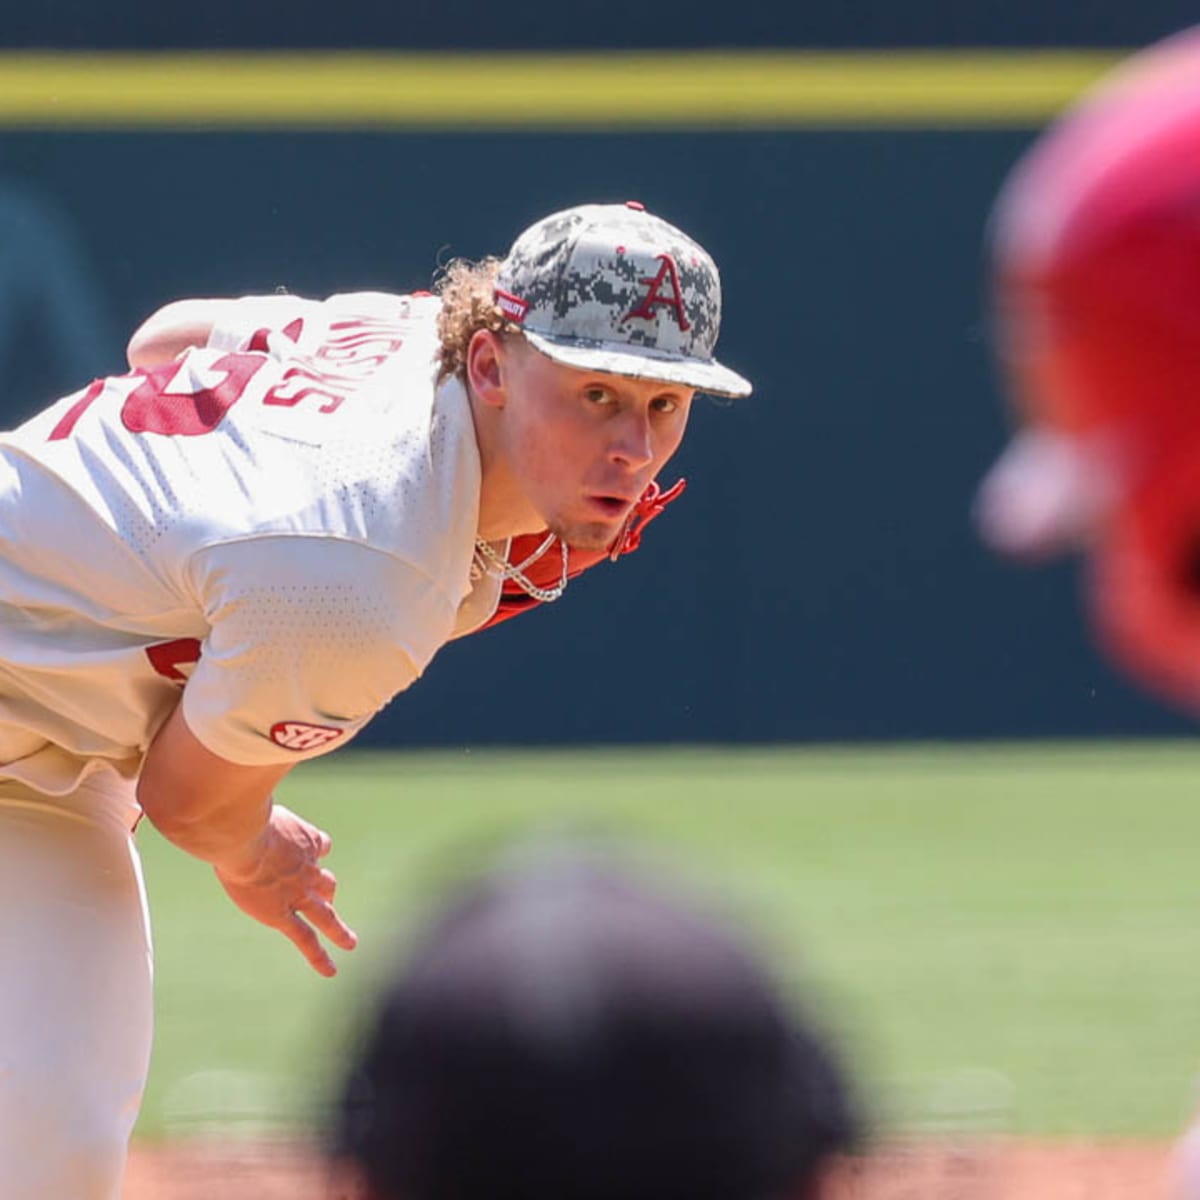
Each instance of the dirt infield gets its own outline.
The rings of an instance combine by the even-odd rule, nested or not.
[[[1131,1143],[1032,1143],[996,1141],[931,1146],[897,1145],[849,1168],[832,1186],[830,1200],[1168,1200],[1167,1177],[1168,1149],[1162,1145]],[[186,1148],[134,1148],[122,1200],[345,1200],[350,1200],[354,1191],[332,1179],[313,1156],[294,1146],[261,1144],[232,1149],[197,1146]]]

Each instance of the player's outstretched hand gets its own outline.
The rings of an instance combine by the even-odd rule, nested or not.
[[[330,978],[338,971],[319,934],[341,949],[352,950],[358,941],[354,932],[341,920],[332,904],[337,884],[333,873],[319,864],[331,849],[330,835],[276,802],[267,825],[249,854],[236,864],[225,864],[214,867],[220,882],[239,909],[270,928],[277,929],[293,942],[317,973]]]

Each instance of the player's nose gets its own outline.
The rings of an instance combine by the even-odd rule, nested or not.
[[[611,461],[627,470],[639,470],[653,462],[655,453],[652,427],[648,413],[630,409],[611,425],[612,440],[609,447],[609,457]]]

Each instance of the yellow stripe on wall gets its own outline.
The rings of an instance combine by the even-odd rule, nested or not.
[[[1065,51],[850,53],[788,52],[657,52],[521,54],[403,53],[0,53],[0,128],[129,129],[507,129],[562,130],[863,128],[1031,126],[1046,122],[1118,59],[1113,52]]]

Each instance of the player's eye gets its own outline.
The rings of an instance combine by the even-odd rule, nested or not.
[[[587,387],[584,391],[584,397],[590,404],[603,405],[614,403],[615,399],[614,394],[607,388],[597,385]]]
[[[652,406],[657,412],[669,414],[675,412],[679,407],[679,402],[674,396],[664,395],[653,398]]]

